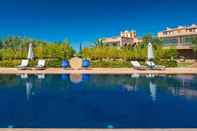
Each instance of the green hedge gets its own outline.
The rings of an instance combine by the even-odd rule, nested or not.
[[[106,67],[117,68],[128,67],[128,68],[133,66],[130,64],[130,61],[92,61],[91,63],[91,67],[95,68],[96,67]],[[162,60],[154,63],[157,63],[158,65],[162,65],[166,67],[177,67],[178,65],[176,61],[174,60],[175,61],[169,60]],[[144,61],[140,61],[140,64],[145,65],[146,65]]]
[[[112,60],[98,61],[99,60],[95,61],[91,61],[91,67],[106,67],[117,68],[128,67],[132,67],[132,64],[131,66],[130,61]],[[0,67],[14,67],[18,66],[21,62],[21,60],[2,60],[4,61],[0,61]],[[63,60],[57,59],[46,59],[46,67],[61,67],[61,61]],[[178,65],[176,61],[174,60],[175,61],[169,60],[162,60],[154,62],[160,65],[163,65],[167,67],[177,67]],[[38,60],[33,60],[35,61],[30,61],[29,64],[30,67],[35,67],[37,64]],[[143,62],[139,62],[144,65],[145,63]]]
[[[62,60],[58,59],[50,59],[46,61],[46,66],[49,67],[61,67],[61,64]]]
[[[162,65],[168,67],[177,67],[178,65],[178,63],[174,60],[161,60],[157,62],[157,64]]]
[[[15,67],[21,64],[21,60],[1,60],[0,63],[0,67]],[[60,67],[61,65],[61,60],[57,59],[49,59],[47,60],[46,61],[46,67]],[[35,67],[37,65],[38,61],[39,60],[32,60],[34,61],[29,61],[29,67]]]
[[[4,61],[0,61],[0,67],[15,67],[20,64],[20,60],[2,60]]]
[[[92,68],[97,67],[107,67],[116,68],[127,67],[131,67],[131,66],[130,62],[124,61],[92,61],[91,63],[91,67],[94,67]]]

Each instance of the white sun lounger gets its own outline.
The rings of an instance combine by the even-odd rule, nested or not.
[[[150,69],[157,70],[165,70],[165,66],[157,65],[152,61],[147,61],[146,63]]]
[[[138,61],[131,61],[131,63],[134,69],[141,70],[146,70],[147,68],[139,63]]]
[[[29,65],[29,60],[26,59],[22,60],[20,65],[16,67],[19,69],[23,70],[27,69],[28,63]]]
[[[45,60],[41,59],[39,60],[38,61],[38,65],[37,63],[36,69],[41,70],[45,69]]]

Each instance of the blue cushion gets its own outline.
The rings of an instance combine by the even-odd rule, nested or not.
[[[82,63],[82,67],[86,68],[90,67],[90,61],[86,59],[84,59]]]
[[[62,63],[62,67],[64,68],[68,68],[69,67],[69,63],[68,60],[63,60]]]

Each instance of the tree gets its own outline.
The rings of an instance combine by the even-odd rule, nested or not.
[[[21,38],[16,36],[17,37],[6,37],[8,38],[4,39],[3,44],[3,46],[6,48],[19,49],[20,47],[20,45],[22,41],[21,42],[22,39]]]
[[[195,37],[194,39],[193,37],[192,44],[192,49],[195,55],[195,58],[197,58],[197,37]]]
[[[92,59],[91,53],[91,49],[89,48],[83,48],[82,52],[82,56],[86,58]]]
[[[67,41],[64,41],[63,46],[64,58],[68,59],[72,57],[73,57],[73,56],[75,53],[75,51],[70,45]]]
[[[3,48],[3,42],[4,41],[0,40],[0,49]]]
[[[163,41],[160,39],[156,37],[152,38],[152,41],[151,42],[153,46],[153,48],[157,50],[157,49],[161,49],[163,46]]]
[[[153,38],[152,35],[150,33],[148,34],[144,36],[143,35],[142,41],[142,45],[141,43],[142,47],[146,47],[150,41],[151,43]]]
[[[95,43],[95,46],[98,47],[98,46],[103,47],[104,45],[103,40],[101,39],[97,39]]]
[[[152,43],[153,47],[156,48],[159,46],[162,46],[163,45],[163,41],[160,39],[156,37],[154,37],[150,34],[146,34],[146,35],[142,37],[142,41],[141,45],[144,46],[148,45],[149,42]]]
[[[35,57],[39,59],[44,58],[44,50],[46,46],[43,45],[45,44],[40,43],[36,43],[36,47],[34,47]]]
[[[79,54],[79,56],[82,56],[83,46],[82,48],[82,43],[80,43]]]

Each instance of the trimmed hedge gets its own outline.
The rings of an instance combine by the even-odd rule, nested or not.
[[[177,67],[178,65],[177,61],[173,60],[162,60],[158,62],[157,63],[157,64],[162,65],[168,67]]]
[[[20,64],[20,60],[2,60],[4,61],[0,61],[0,67],[15,67]]]
[[[1,60],[0,63],[0,67],[15,67],[21,64],[21,60]],[[47,59],[46,62],[46,67],[61,67],[61,60],[57,59]],[[32,60],[34,61],[29,61],[29,67],[35,67],[37,65],[38,61],[39,60]]]
[[[61,64],[62,60],[58,59],[50,59],[46,61],[46,66],[49,67],[61,67]]]
[[[91,67],[95,68],[96,67],[106,67],[117,68],[128,67],[132,67],[132,64],[131,66],[130,61],[116,60],[107,60],[109,61],[105,60],[101,61],[95,60],[96,61],[91,61]],[[0,67],[14,67],[18,66],[21,62],[21,60],[2,60],[4,61],[0,61]],[[61,64],[62,60],[58,59],[46,59],[46,67],[61,67]],[[178,65],[176,61],[174,60],[175,61],[169,60],[162,60],[154,62],[160,65],[163,65],[167,67],[177,67]],[[32,60],[34,61],[30,61],[29,64],[30,67],[35,67],[37,64],[38,60]],[[145,64],[144,62],[140,62],[141,64]]]
[[[92,61],[91,63],[91,67],[95,68],[96,67],[108,67],[115,68],[132,67],[132,64],[131,66],[130,61]],[[174,60],[175,61],[169,60],[163,60],[161,61],[155,62],[156,64],[165,66],[166,67],[177,67],[178,65],[176,61]],[[145,65],[146,65],[144,61],[140,61],[139,60],[140,64]]]
[[[132,67],[129,61],[128,62],[126,61],[91,61],[91,67],[94,67],[92,68],[97,67],[108,67],[115,68],[128,67]]]

